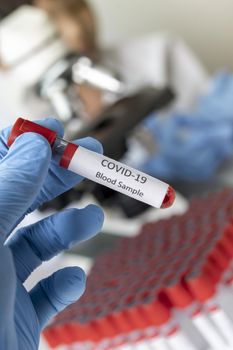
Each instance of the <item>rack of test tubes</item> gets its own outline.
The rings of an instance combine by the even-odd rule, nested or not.
[[[98,257],[88,277],[86,293],[78,302],[69,307],[54,320],[44,332],[45,337],[52,348],[70,350],[136,349],[177,350],[202,350],[207,349],[218,350],[233,349],[233,190],[226,189],[222,191],[191,200],[188,211],[182,215],[144,225],[139,234],[133,238],[122,238],[114,249]]]

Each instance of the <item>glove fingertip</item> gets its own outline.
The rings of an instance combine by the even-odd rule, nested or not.
[[[37,122],[39,124],[52,130],[57,132],[60,137],[63,137],[64,133],[64,127],[60,121],[54,118],[48,118],[41,120]]]
[[[84,272],[81,268],[77,267],[67,267],[55,273],[52,282],[53,285],[51,289],[49,289],[51,293],[53,289],[53,304],[57,311],[61,311],[65,307],[77,301],[83,294],[85,290],[86,284],[86,276]]]
[[[30,132],[28,132],[21,135],[16,138],[13,144],[10,148],[9,153],[13,153],[15,148],[19,149],[17,150],[25,152],[24,148],[28,148],[26,152],[34,152],[43,156],[47,155],[51,157],[51,148],[47,140],[42,136],[38,134]]]
[[[95,215],[95,218],[96,216],[98,222],[99,222],[100,227],[102,227],[104,222],[105,216],[104,212],[102,208],[96,205],[92,204],[88,205],[85,209],[89,211],[89,214]]]
[[[54,274],[38,283],[30,292],[30,296],[38,318],[40,327],[42,329],[48,324],[49,320],[68,306],[76,302],[83,294],[85,290],[86,284],[86,277],[84,272],[81,268],[77,267],[68,267],[55,272]]]

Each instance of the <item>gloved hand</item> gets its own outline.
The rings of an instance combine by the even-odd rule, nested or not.
[[[145,126],[153,136],[154,140],[157,145],[157,150],[156,154],[142,164],[140,169],[152,175],[163,179],[172,180],[179,180],[196,181],[205,180],[212,176],[220,164],[225,160],[233,156],[233,124],[231,120],[227,118],[219,119],[207,114],[199,115],[194,115],[176,114],[169,118],[164,118],[151,116],[146,122]]]
[[[157,147],[156,153],[146,160],[140,166],[142,170],[154,176],[159,177],[168,181],[176,180],[197,181],[207,180],[214,175],[218,167],[227,159],[233,157],[233,109],[232,105],[233,93],[233,76],[227,72],[223,72],[218,74],[213,78],[212,85],[208,93],[200,98],[195,112],[181,114],[175,113],[168,118],[154,115],[149,116],[144,122],[144,126],[152,136]]]
[[[226,71],[218,73],[213,77],[211,85],[209,90],[207,94],[203,95],[200,99],[198,104],[197,111],[198,115],[200,113],[221,121],[223,119],[228,119],[233,121],[233,108],[232,104],[233,94],[233,75]]]
[[[28,293],[22,285],[32,272],[36,268],[43,262],[50,259],[62,251],[83,240],[88,239],[100,231],[103,223],[103,213],[101,209],[95,206],[91,205],[84,209],[69,209],[54,215],[28,227],[20,229],[5,243],[8,236],[23,217],[34,210],[44,202],[50,200],[69,189],[81,181],[81,177],[57,166],[51,158],[51,150],[47,141],[41,136],[31,133],[24,134],[17,139],[9,150],[6,145],[10,129],[6,129],[0,135],[0,350],[38,350],[40,332],[52,317],[67,306],[75,301],[83,294],[85,287],[85,274],[79,267],[72,267],[60,270],[37,285]],[[78,141],[81,145],[97,152],[101,152],[101,147],[96,140],[88,138]],[[40,123],[57,131],[62,137],[63,131],[58,121],[49,119]]]

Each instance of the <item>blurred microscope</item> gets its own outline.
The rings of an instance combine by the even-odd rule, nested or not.
[[[57,116],[66,127],[66,131],[69,136],[75,136],[88,122],[85,123],[86,115],[81,101],[77,91],[74,91],[74,84],[79,85],[87,85],[99,91],[103,94],[102,98],[109,104],[113,103],[124,95],[124,84],[111,72],[97,63],[91,60],[91,58],[84,56],[77,57],[77,55],[69,55],[60,59],[47,70],[37,85],[37,92],[42,99],[48,100],[56,113]]]
[[[148,115],[154,111],[163,109],[171,103],[174,97],[173,91],[168,87],[158,89],[149,86],[137,91],[130,91],[122,78],[117,72],[101,63],[101,59],[94,59],[84,55],[70,54],[63,42],[59,37],[53,24],[44,12],[29,6],[22,6],[3,20],[0,24],[0,30],[2,41],[0,56],[10,75],[15,78],[16,86],[18,83],[22,101],[27,96],[24,105],[32,106],[31,111],[23,115],[37,119],[35,111],[39,112],[37,106],[46,105],[46,115],[55,115],[65,126],[66,138],[71,139],[84,137],[88,135],[97,138],[103,145],[106,155],[117,160],[124,159],[127,153],[129,143],[134,130]],[[119,210],[123,217],[133,218],[147,210],[147,206],[131,199],[95,184],[85,181],[75,189],[58,198],[42,209],[60,209],[90,194],[103,206]],[[101,101],[101,108],[95,115],[90,116],[85,108],[80,91],[82,87],[86,87],[95,93]],[[135,157],[143,157],[144,153],[135,144]],[[150,147],[150,141],[148,141],[148,150]]]

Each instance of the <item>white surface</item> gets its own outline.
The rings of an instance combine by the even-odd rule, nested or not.
[[[0,55],[3,63],[9,65],[13,64],[36,48],[40,45],[46,40],[55,34],[56,29],[46,15],[45,12],[30,6],[22,6],[11,14],[1,21],[0,26],[0,34],[1,38]]]
[[[29,101],[27,94],[29,92],[22,88],[20,81],[16,80],[13,74],[9,73],[7,74],[0,72],[0,105],[1,125],[1,129],[13,125],[17,118],[23,116],[28,119],[35,120],[42,119],[46,117],[51,116],[51,112],[48,107],[47,103],[43,103],[38,99],[34,97]]]

